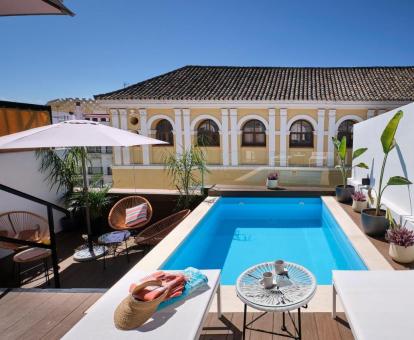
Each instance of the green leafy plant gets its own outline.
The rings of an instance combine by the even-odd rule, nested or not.
[[[113,197],[109,196],[108,193],[110,186],[104,186],[106,187],[91,189],[86,193],[80,190],[72,192],[67,198],[67,204],[70,210],[74,212],[79,211],[86,206],[86,200],[89,205],[91,221],[96,220],[104,215],[106,209],[111,205],[113,201]]]
[[[413,183],[406,178],[401,176],[394,176],[389,178],[387,184],[383,187],[383,180],[385,168],[388,156],[391,151],[395,148],[396,144],[395,135],[398,128],[399,123],[403,116],[403,111],[399,110],[388,123],[383,132],[381,136],[381,142],[384,154],[380,175],[379,182],[378,192],[377,193],[373,187],[368,190],[368,195],[371,203],[375,202],[372,193],[373,191],[376,192],[376,200],[375,215],[378,216],[380,215],[381,202],[383,194],[386,188],[390,186],[403,185],[408,185]]]
[[[206,159],[203,150],[198,147],[192,147],[188,150],[185,150],[181,155],[169,154],[164,157],[165,167],[172,180],[173,185],[176,187],[180,195],[178,205],[184,208],[189,208],[194,199],[197,194],[197,191],[204,186],[204,174],[209,172],[206,165]]]
[[[347,141],[344,135],[340,141],[337,137],[332,137],[332,141],[337,151],[337,156],[339,163],[336,167],[341,173],[343,185],[344,190],[346,188],[347,172],[349,168],[346,164],[347,145]],[[367,148],[360,148],[355,150],[352,155],[352,159],[355,159],[360,156],[367,151]],[[368,166],[362,162],[355,165],[355,167],[363,168],[368,169]]]

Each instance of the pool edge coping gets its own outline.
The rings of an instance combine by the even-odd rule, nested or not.
[[[342,230],[357,253],[369,270],[394,270],[394,269],[385,258],[369,240],[367,236],[362,231],[355,223],[345,210],[341,207],[334,197],[330,196],[322,196],[321,199],[332,215],[332,216]]]
[[[170,233],[143,258],[133,267],[133,269],[148,270],[152,271],[160,268],[173,253],[185,240],[191,233],[202,219],[219,200],[220,197],[207,196],[200,204]]]

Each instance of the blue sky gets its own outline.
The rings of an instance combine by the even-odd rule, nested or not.
[[[215,65],[296,66],[360,66],[383,65],[414,65],[414,25],[412,21],[414,10],[414,1],[410,0],[329,0],[284,0],[112,0],[66,0],[65,4],[76,13],[76,17],[47,16],[33,17],[0,17],[0,35],[1,39],[0,60],[0,100],[7,100],[42,103],[54,98],[71,97],[86,97],[120,88],[126,83],[131,84],[188,64]]]

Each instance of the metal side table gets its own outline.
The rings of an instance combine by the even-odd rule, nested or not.
[[[316,280],[313,274],[304,267],[294,263],[285,262],[285,273],[281,275],[277,275],[275,271],[275,266],[273,262],[268,262],[256,265],[246,270],[238,277],[236,285],[236,292],[238,297],[244,304],[243,333],[243,339],[245,339],[245,333],[246,329],[293,338],[294,339],[301,339],[301,308],[305,308],[316,292]],[[251,325],[268,312],[281,312],[283,316],[283,320],[281,330],[285,333],[276,333],[261,329],[252,328]],[[264,272],[272,272],[274,275],[274,286],[269,289],[265,289],[260,282]],[[265,312],[246,325],[247,306]],[[286,326],[286,313],[294,326],[294,332],[289,332]],[[297,322],[290,312],[297,309]]]

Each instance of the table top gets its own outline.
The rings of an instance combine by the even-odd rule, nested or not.
[[[264,311],[288,311],[299,308],[307,304],[312,298],[316,291],[316,280],[313,274],[304,267],[294,263],[285,262],[285,275],[276,275],[274,262],[265,262],[251,267],[245,271],[238,277],[236,285],[237,296],[246,304],[256,309]],[[260,282],[264,272],[273,272],[274,284],[273,288],[265,289]]]
[[[133,268],[125,275],[113,286],[91,307],[87,311],[85,316],[62,338],[66,340],[71,339],[75,340],[98,339],[138,339],[142,340],[149,339],[167,339],[172,338],[176,339],[191,340],[198,338],[220,280],[220,270],[201,270],[208,277],[208,286],[195,292],[186,298],[164,308],[156,313],[142,326],[136,329],[127,331],[117,329],[114,324],[113,318],[114,312],[119,303],[126,297],[128,293],[129,285],[150,274]]]
[[[130,231],[126,230],[124,231],[116,231],[107,233],[100,236],[99,235],[98,241],[100,244],[104,244],[119,243],[124,241],[129,238],[131,234]]]

